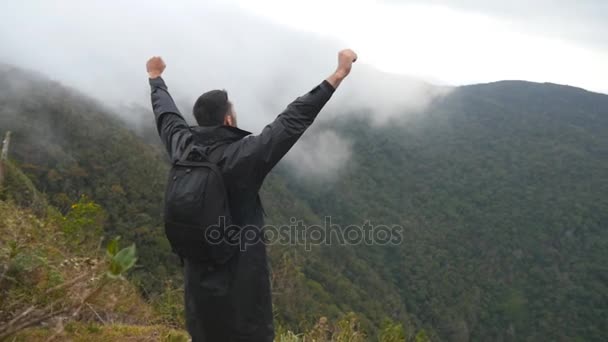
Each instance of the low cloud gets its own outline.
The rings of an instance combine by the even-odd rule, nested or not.
[[[342,137],[332,130],[322,130],[307,133],[294,147],[286,157],[287,167],[299,177],[324,181],[330,181],[335,180],[342,170],[347,165],[352,153],[352,144],[349,140]]]
[[[346,113],[363,115],[374,125],[383,125],[397,122],[407,118],[410,114],[421,112],[435,99],[449,93],[452,88],[435,86],[419,80],[400,75],[381,72],[366,65],[362,65],[353,71],[352,78],[346,81],[337,94],[335,101],[329,104],[328,109],[334,116]]]

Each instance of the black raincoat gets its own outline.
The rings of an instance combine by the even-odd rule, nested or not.
[[[187,147],[193,143],[216,162],[222,171],[228,194],[233,223],[247,230],[248,234],[241,234],[239,252],[225,264],[219,265],[204,264],[188,259],[184,260],[185,298],[187,328],[194,342],[273,341],[274,334],[268,265],[265,245],[262,240],[264,220],[264,214],[258,192],[266,175],[289,150],[312,123],[317,115],[332,95],[334,88],[325,80],[308,93],[296,99],[271,123],[258,135],[233,127],[226,126],[200,127],[189,127],[174,103],[161,77],[150,80],[152,104],[158,131],[172,162],[177,161]]]

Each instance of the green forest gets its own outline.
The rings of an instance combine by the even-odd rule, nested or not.
[[[608,336],[608,113],[608,96],[566,86],[513,81],[457,87],[418,113],[408,113],[390,125],[370,126],[371,111],[322,121],[314,129],[332,130],[352,142],[352,157],[331,181],[299,177],[283,162],[267,178],[261,193],[269,224],[281,226],[295,216],[308,224],[322,224],[326,216],[343,227],[368,220],[375,224],[396,224],[403,227],[403,241],[397,245],[317,245],[309,251],[302,246],[269,245],[277,341],[604,341]],[[133,116],[147,114],[150,122],[136,129],[120,118],[130,113],[117,113],[83,94],[41,76],[3,65],[0,69],[0,134],[12,132],[5,182],[0,188],[0,339],[18,326],[62,309],[71,318],[48,324],[31,324],[11,334],[17,341],[54,336],[83,340],[185,340],[180,261],[171,252],[162,227],[163,190],[169,166],[147,109],[133,108]],[[92,295],[71,301],[75,293]]]

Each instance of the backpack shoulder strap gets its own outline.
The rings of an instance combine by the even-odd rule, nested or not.
[[[187,159],[192,150],[194,146],[194,142],[191,142],[186,148],[182,154],[179,159],[179,162],[183,162],[187,161]]]

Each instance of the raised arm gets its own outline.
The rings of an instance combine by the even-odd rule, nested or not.
[[[266,175],[290,149],[313,122],[318,114],[330,98],[335,90],[351,71],[352,63],[356,61],[357,55],[351,50],[341,50],[338,56],[338,66],[335,72],[309,92],[293,101],[273,122],[266,126],[259,135],[247,137],[232,145],[225,155],[228,159],[226,164],[236,172],[242,172],[254,176],[258,182],[254,183],[259,187]]]
[[[167,151],[172,162],[176,161],[180,156],[191,136],[191,134],[189,126],[182,116],[170,94],[164,80],[160,77],[166,66],[161,57],[153,57],[147,61],[146,65],[149,77],[149,83],[151,87],[151,98],[152,106],[155,117],[158,133]]]

